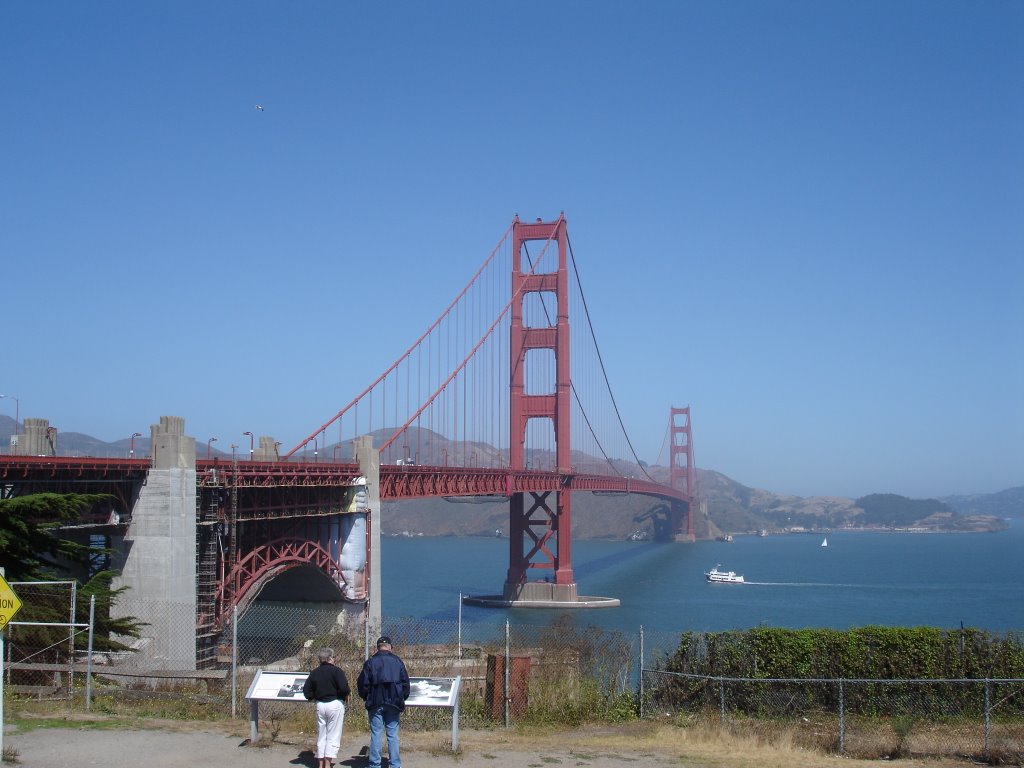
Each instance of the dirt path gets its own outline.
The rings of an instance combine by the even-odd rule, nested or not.
[[[573,731],[460,730],[458,756],[443,744],[451,733],[402,731],[403,768],[622,768],[628,766],[640,768],[875,768],[878,762],[811,753],[795,748],[771,748],[755,740],[722,740],[721,735],[685,741],[686,735],[682,729],[655,729],[643,724],[601,727],[592,726]],[[135,729],[94,719],[84,726],[41,727],[20,731],[12,724],[5,728],[4,749],[17,751],[17,762],[11,768],[91,768],[173,768],[202,766],[216,768],[315,768],[314,738],[306,733],[283,736],[268,746],[248,744],[248,723],[218,724],[175,721],[148,722]],[[368,736],[364,731],[344,734],[337,764],[338,768],[365,768]],[[971,763],[948,759],[909,759],[892,762],[900,768],[967,768]]]
[[[18,768],[52,768],[56,766],[119,768],[175,768],[182,766],[214,766],[218,768],[284,768],[291,766],[316,767],[310,742],[276,743],[268,747],[248,746],[244,736],[206,731],[177,732],[154,730],[98,730],[91,729],[41,728],[24,732],[6,732],[3,747],[17,749]],[[587,749],[585,745],[548,746],[529,750],[489,733],[460,735],[461,754],[457,757],[442,747],[435,734],[402,734],[403,768],[525,768],[547,766],[586,766],[590,768],[619,768],[625,763],[639,766],[682,765],[674,756],[650,754],[616,754]],[[367,744],[365,733],[343,739],[337,765],[349,768],[363,768],[368,762],[359,750]]]

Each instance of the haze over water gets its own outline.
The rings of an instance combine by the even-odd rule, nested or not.
[[[958,627],[962,625],[999,632],[1024,629],[1024,521],[1014,521],[1010,530],[1001,533],[923,534],[868,532],[829,532],[827,549],[821,547],[822,535],[800,534],[764,537],[738,536],[733,543],[699,542],[693,544],[605,541],[578,541],[573,543],[573,563],[580,594],[619,597],[620,608],[568,611],[487,609],[463,606],[462,621],[477,622],[549,623],[557,614],[568,614],[574,623],[612,629],[665,633],[743,629],[761,625],[786,628],[825,627],[840,629],[866,625]],[[501,592],[508,560],[507,538],[384,538],[382,545],[383,612],[385,616],[456,620],[460,594],[493,594]],[[716,564],[744,575],[747,583],[741,585],[707,584],[702,574]]]

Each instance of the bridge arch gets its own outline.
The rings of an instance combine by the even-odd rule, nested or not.
[[[247,553],[223,579],[217,619],[218,628],[223,628],[228,625],[232,609],[237,607],[241,613],[254,601],[264,587],[273,579],[288,571],[302,567],[312,567],[323,574],[337,592],[339,598],[347,602],[353,602],[346,595],[347,581],[340,566],[334,559],[329,551],[317,542],[292,536],[286,536],[269,541]]]

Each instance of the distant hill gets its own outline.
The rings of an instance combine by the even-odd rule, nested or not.
[[[1006,518],[1024,518],[1024,486],[1018,486],[1001,491],[997,493],[951,496],[940,499],[954,510],[962,515],[991,515]]]
[[[697,484],[702,503],[694,519],[697,538],[714,538],[722,534],[773,533],[827,530],[868,525],[928,528],[932,530],[996,530],[1004,526],[1003,518],[1024,518],[1024,485],[995,493],[917,500],[890,494],[876,494],[856,500],[837,496],[799,497],[748,487],[716,471],[697,468]],[[385,503],[382,530],[387,535],[508,536],[507,500],[499,498],[445,500],[440,498]],[[613,539],[650,538],[653,534],[651,515],[660,502],[637,494],[577,493],[573,496],[573,537]],[[409,443],[426,447],[414,456],[418,464],[462,464],[462,451],[475,453],[467,458],[491,457],[497,450],[490,446],[452,442],[425,430],[410,437]],[[131,441],[127,438],[108,443],[78,432],[59,432],[58,445],[60,455],[110,457],[128,457]],[[615,464],[621,473],[642,476],[645,472],[658,482],[668,482],[668,467],[643,467],[619,459]],[[0,451],[6,452],[15,424],[11,417],[0,414]],[[322,446],[321,456],[352,456],[350,441],[336,446]],[[140,458],[149,454],[149,436],[134,438],[135,455]],[[599,462],[595,458],[573,453],[574,464],[587,470]],[[230,458],[230,452],[211,448],[212,457]],[[541,467],[547,459],[539,452],[530,456]],[[207,446],[197,443],[197,454],[205,456]]]

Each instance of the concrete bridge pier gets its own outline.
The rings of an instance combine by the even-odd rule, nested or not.
[[[25,456],[57,456],[57,429],[50,426],[48,419],[38,418],[25,418],[23,422],[24,434],[18,435],[17,440],[13,445],[12,450],[13,454]]]
[[[380,488],[380,456],[373,443],[373,437],[368,434],[355,438],[354,445],[356,458],[361,471],[367,482],[366,488],[368,505],[367,522],[369,538],[367,550],[368,590],[365,628],[366,642],[380,634],[382,630],[381,561],[381,511]]]
[[[151,426],[152,465],[134,500],[128,531],[120,540],[115,538],[111,545],[116,550],[113,566],[121,572],[113,587],[129,587],[117,602],[115,610],[147,623],[139,640],[132,642],[137,647],[140,664],[163,669],[196,670],[196,496],[195,439],[185,435],[183,417],[161,416],[159,424]]]

